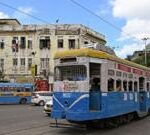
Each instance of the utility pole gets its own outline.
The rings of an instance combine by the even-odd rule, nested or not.
[[[146,51],[147,40],[150,38],[146,37],[142,38],[143,42],[144,40],[145,48],[145,66],[147,66],[147,49]]]

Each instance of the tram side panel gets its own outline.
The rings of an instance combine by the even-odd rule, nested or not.
[[[91,110],[90,111],[89,104],[89,96],[85,96],[85,93],[64,93],[55,93],[54,96],[54,106],[53,110],[52,115],[53,118],[68,119],[66,120],[80,121],[93,120],[113,117],[129,113],[139,111],[139,105],[138,98],[138,94],[133,92],[110,92],[108,93],[102,93],[101,98],[101,108],[99,111]],[[69,97],[64,97],[67,96]],[[84,97],[86,98],[81,98]]]

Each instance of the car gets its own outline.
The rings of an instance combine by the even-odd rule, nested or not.
[[[51,115],[51,113],[53,105],[53,100],[50,100],[49,102],[48,100],[44,106],[44,110],[43,108],[44,112],[45,113],[49,116]]]
[[[48,91],[39,91],[37,92],[33,92],[32,94],[31,103],[35,105],[37,105],[44,106],[46,102],[52,100],[52,92]]]

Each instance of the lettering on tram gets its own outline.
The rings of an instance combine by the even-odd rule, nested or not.
[[[97,50],[86,48],[77,49],[66,51],[60,51],[56,53],[55,60],[55,71],[54,75],[55,77],[53,99],[53,103],[52,118],[57,119],[65,119],[71,122],[78,123],[82,122],[87,123],[90,121],[91,123],[98,122],[102,122],[103,119],[107,119],[106,125],[111,126],[110,122],[116,124],[118,119],[121,120],[119,124],[132,120],[135,116],[142,117],[147,115],[150,111],[150,68],[145,67],[126,60],[121,59],[111,54]]]

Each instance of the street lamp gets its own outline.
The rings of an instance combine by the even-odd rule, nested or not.
[[[145,66],[147,66],[147,57],[146,44],[148,43],[146,43],[149,38],[147,37],[142,38],[143,42],[144,40],[145,48]]]

